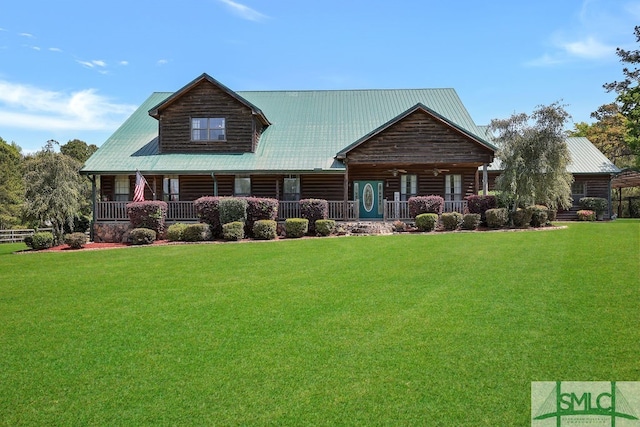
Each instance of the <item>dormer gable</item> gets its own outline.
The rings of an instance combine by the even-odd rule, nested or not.
[[[255,152],[262,132],[270,124],[263,112],[257,107],[210,76],[204,73],[156,106],[149,110],[149,115],[157,119],[159,128],[159,149],[161,153],[194,152],[239,153]]]

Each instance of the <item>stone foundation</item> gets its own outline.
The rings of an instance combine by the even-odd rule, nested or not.
[[[387,234],[393,234],[393,227],[391,223],[389,223],[378,221],[374,222],[354,222],[336,223],[336,227],[341,227],[346,234],[360,234],[364,235]]]
[[[115,222],[113,223],[98,223],[94,224],[94,237],[93,241],[97,243],[127,243],[129,238],[130,222]]]

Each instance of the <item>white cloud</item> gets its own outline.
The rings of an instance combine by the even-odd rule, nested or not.
[[[52,52],[61,52],[59,53],[63,52],[62,49],[54,47],[47,49]]]
[[[604,44],[594,38],[594,37],[590,36],[585,39],[561,44],[562,49],[570,55],[577,57],[591,59],[598,59],[607,57],[613,55],[615,52],[615,47]]]
[[[87,68],[94,68],[98,67],[100,68],[104,68],[108,65],[105,61],[99,60],[85,61],[77,60],[75,61]]]
[[[30,33],[22,32],[24,33],[19,33],[19,37],[20,36],[28,38],[34,38],[34,35]]]
[[[243,4],[230,0],[218,0],[224,4],[235,14],[239,16],[244,19],[252,21],[261,21],[268,18],[267,16]]]
[[[161,59],[157,61],[157,65],[160,66],[166,65],[169,61],[170,60],[165,59]]]
[[[129,65],[129,62],[125,60],[123,60],[118,63],[118,64],[122,66],[126,66]]]
[[[58,131],[63,130],[109,130],[114,128],[135,110],[135,106],[113,103],[107,98],[98,94],[93,88],[69,93],[46,90],[35,87],[0,80],[0,126],[32,130]]]

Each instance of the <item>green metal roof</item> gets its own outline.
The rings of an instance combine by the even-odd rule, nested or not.
[[[271,124],[263,133],[255,153],[229,154],[207,153],[158,153],[158,121],[149,115],[149,111],[174,94],[162,92],[152,94],[98,150],[86,163],[82,172],[88,174],[129,173],[138,169],[143,173],[191,173],[294,172],[328,171],[343,172],[344,165],[334,158],[339,152],[420,103],[445,118],[451,124],[491,146],[484,138],[484,133],[475,125],[454,89],[408,89],[402,90],[281,91],[240,91],[236,93],[261,110]]]

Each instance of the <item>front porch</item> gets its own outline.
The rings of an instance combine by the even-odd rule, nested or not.
[[[101,201],[95,203],[95,221],[99,223],[104,222],[129,221],[126,206],[131,201]],[[169,201],[168,205],[167,222],[194,222],[198,221],[193,201]],[[329,209],[329,218],[338,221],[359,221],[359,209],[357,201],[347,201],[346,206],[344,201],[328,201]],[[383,221],[409,221],[414,220],[409,214],[408,201],[389,201],[385,199],[383,203]],[[278,220],[283,221],[289,218],[295,218],[300,216],[299,201],[279,201]],[[464,201],[445,201],[443,211],[465,213],[468,202]]]

